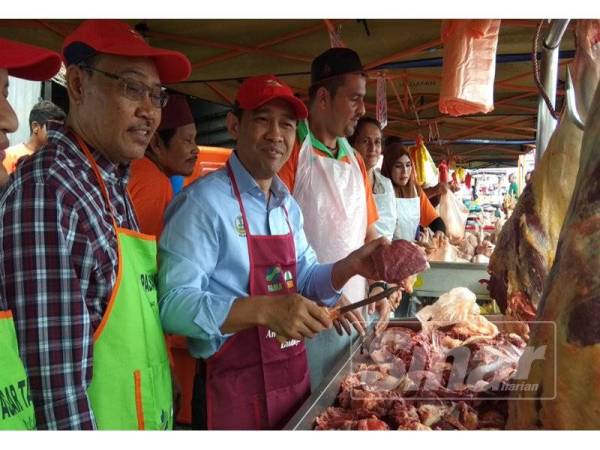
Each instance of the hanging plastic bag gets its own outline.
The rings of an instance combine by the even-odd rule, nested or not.
[[[443,55],[442,81],[439,104],[440,113],[448,114],[455,117],[469,114],[482,113],[487,113],[493,110],[493,96],[497,46],[500,20],[444,20],[442,24],[442,40],[444,44]]]
[[[472,183],[472,177],[470,173],[467,173],[464,180],[465,186],[469,189],[471,189]]]
[[[411,157],[415,166],[415,170],[416,180],[419,185],[426,187],[431,187],[436,185],[438,181],[439,172],[429,152],[425,146],[422,136],[418,135],[415,146],[410,148]]]
[[[445,193],[441,195],[439,204],[436,209],[439,215],[444,222],[446,227],[446,233],[452,242],[462,239],[464,236],[466,224],[469,212],[463,203],[449,190]]]
[[[376,101],[376,118],[379,123],[382,130],[386,127],[388,122],[387,103],[387,96],[386,89],[387,79],[383,76],[377,76]]]

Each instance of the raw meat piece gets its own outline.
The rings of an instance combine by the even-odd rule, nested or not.
[[[516,394],[518,400],[509,404],[509,426],[513,428],[572,429],[598,429],[600,422],[600,390],[598,381],[600,362],[600,124],[600,88],[597,88],[585,125],[579,169],[570,205],[560,235],[554,264],[548,277],[542,298],[538,306],[537,320],[556,323],[556,336],[552,327],[532,326],[530,344],[534,349],[546,345],[545,359],[534,361],[526,383],[539,387],[536,392],[526,391]],[[596,27],[596,32],[593,36],[596,49],[600,48],[600,27]],[[547,399],[556,395],[554,400]]]
[[[490,278],[488,289],[502,311],[510,310],[514,317],[531,315],[527,312],[519,312],[519,307],[535,311],[540,301],[544,282],[554,261],[559,237],[573,191],[578,171],[583,133],[576,125],[570,114],[564,113],[540,162],[533,173],[531,181],[524,190],[513,213],[502,229],[488,267]],[[578,112],[580,117],[587,117],[592,95],[600,78],[600,46],[598,42],[600,20],[578,20],[576,28],[577,40],[577,49],[572,71]]]
[[[358,429],[358,425],[364,420],[379,420],[369,412],[358,410],[352,410],[335,407],[330,407],[322,414],[316,418],[316,424],[315,429],[317,430]],[[364,427],[365,422],[362,422]]]
[[[429,265],[423,251],[419,247],[408,241],[402,240],[395,240],[389,245],[380,246],[371,256],[372,260],[379,275],[379,278],[389,283],[400,283],[410,276],[420,273],[428,269]]]
[[[384,422],[376,418],[371,418],[367,419],[363,419],[358,421],[356,430],[371,431],[378,431],[389,430],[388,425]]]

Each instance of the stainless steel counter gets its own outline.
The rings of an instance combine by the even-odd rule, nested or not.
[[[459,263],[437,262],[430,262],[431,268],[418,276],[414,288],[415,295],[422,297],[432,297],[437,298],[443,294],[458,286],[465,287],[472,291],[476,296],[478,300],[490,300],[489,293],[485,284],[481,284],[478,280],[489,280],[489,275],[487,271],[487,264],[475,263]]]

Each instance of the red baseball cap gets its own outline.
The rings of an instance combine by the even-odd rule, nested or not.
[[[59,71],[61,64],[61,59],[58,53],[43,48],[6,39],[0,38],[0,69],[6,69],[9,75],[20,78],[35,81],[42,81],[50,79]]]
[[[252,77],[245,80],[240,87],[236,99],[241,109],[250,110],[256,109],[270,101],[276,99],[281,99],[287,101],[294,109],[297,119],[304,119],[308,117],[308,110],[302,101],[294,95],[292,89],[273,75],[261,75],[263,76]]]
[[[150,46],[139,33],[124,22],[116,20],[93,19],[83,21],[64,41],[62,51],[66,64],[72,64],[82,61],[81,52],[76,44],[81,44],[90,51],[85,57],[98,53],[134,57],[150,57],[155,61],[161,82],[166,83],[175,83],[187,79],[191,73],[191,64],[187,57],[179,52]]]

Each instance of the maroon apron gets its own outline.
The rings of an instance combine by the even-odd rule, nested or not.
[[[305,347],[301,341],[292,340],[283,344],[278,341],[274,332],[263,326],[259,326],[238,332],[229,338],[218,352],[205,361],[206,423],[208,429],[234,429],[238,430],[271,429],[281,429],[289,420],[310,394],[310,381]],[[250,266],[249,295],[278,295],[295,293],[297,280],[295,246],[291,228],[285,212],[289,230],[287,235],[265,236],[255,236],[250,233],[247,219],[235,178],[228,163],[227,169],[241,212],[247,240]]]

